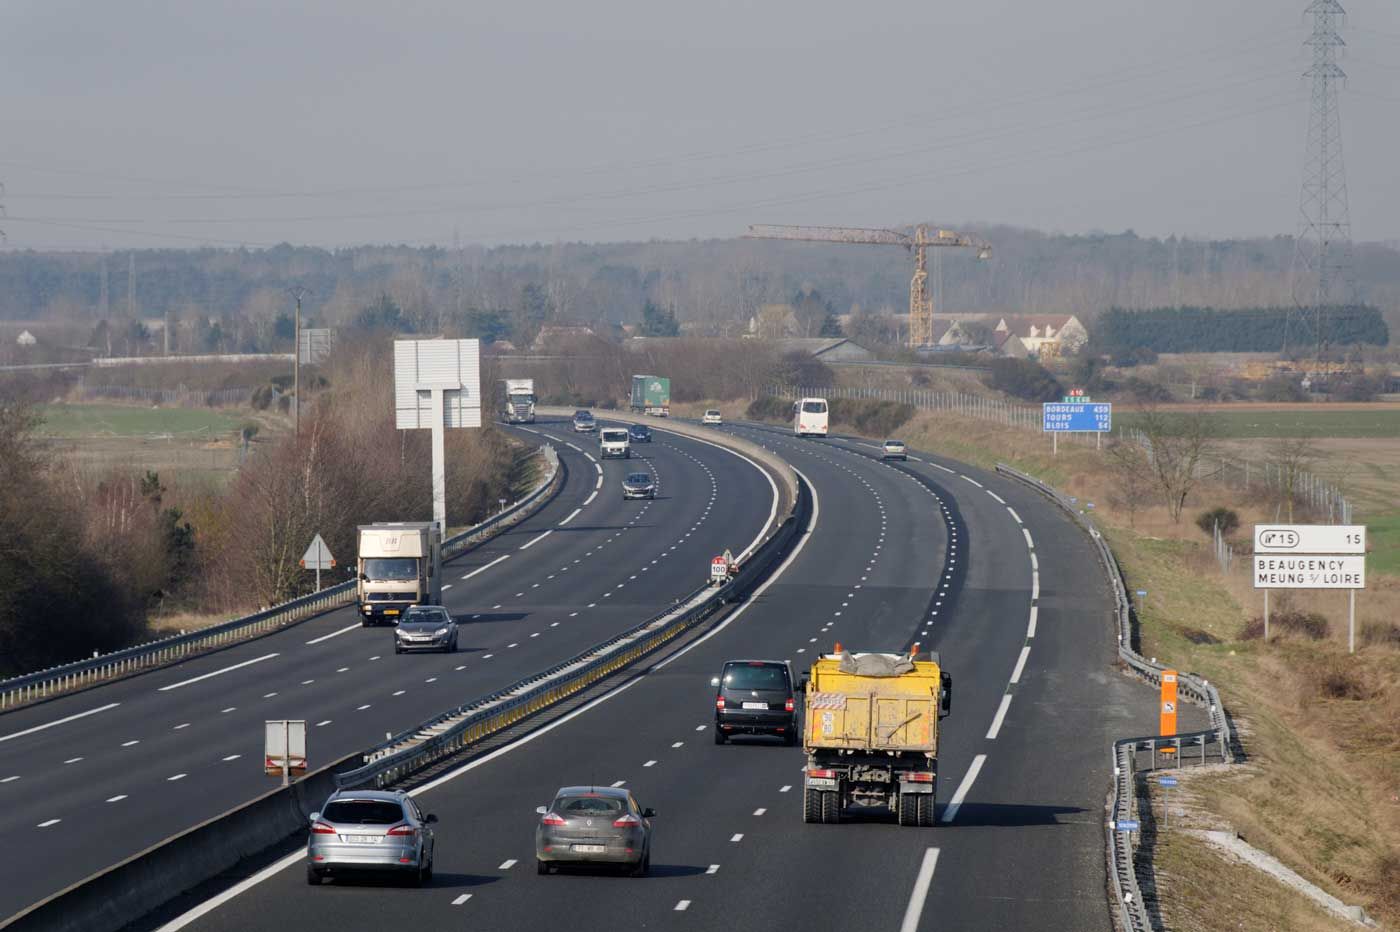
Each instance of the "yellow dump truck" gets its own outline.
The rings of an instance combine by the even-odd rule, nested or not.
[[[951,708],[951,677],[941,669],[937,654],[914,651],[906,653],[850,653],[837,644],[835,653],[818,657],[804,683],[804,747],[807,757],[804,779],[803,821],[838,824],[847,806],[886,807],[895,814],[900,825],[925,826],[934,825],[939,725]]]

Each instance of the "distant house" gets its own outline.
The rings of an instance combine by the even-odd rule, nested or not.
[[[38,340],[30,331],[24,329],[18,336],[16,342],[20,346],[33,346],[37,344]]]
[[[593,338],[597,336],[596,332],[590,327],[581,325],[545,325],[541,330],[531,346],[532,352],[542,352],[576,343],[584,339]]]
[[[767,304],[760,307],[755,315],[750,319],[747,336],[751,338],[774,340],[799,337],[803,331],[791,304]]]
[[[774,340],[774,344],[784,356],[796,352],[805,353],[824,362],[862,362],[874,360],[875,356],[871,351],[845,338],[793,338]]]
[[[1013,315],[1000,318],[994,330],[1000,332],[1009,332],[1017,337],[1028,352],[1041,356],[1055,356],[1073,353],[1083,346],[1089,339],[1088,332],[1075,315]]]

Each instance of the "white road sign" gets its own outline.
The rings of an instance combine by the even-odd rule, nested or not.
[[[336,563],[327,546],[320,535],[316,534],[310,545],[300,561],[302,566],[307,569],[324,570],[334,569]]]
[[[1256,525],[1254,529],[1255,552],[1261,554],[1366,554],[1366,527],[1359,525]]]
[[[1305,589],[1365,589],[1365,556],[1282,555],[1254,554],[1253,583],[1256,589],[1292,588]]]

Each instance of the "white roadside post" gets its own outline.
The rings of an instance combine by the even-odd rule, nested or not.
[[[1365,588],[1366,527],[1362,525],[1256,525],[1254,529],[1253,588],[1265,590],[1265,640],[1268,638],[1268,589],[1349,589],[1348,645],[1350,654],[1355,652],[1355,590]]]
[[[480,428],[482,421],[482,401],[480,387],[480,343],[477,339],[395,340],[394,384],[397,429],[431,429],[431,475],[433,495],[433,518],[445,536],[447,526],[445,479],[445,428]]]

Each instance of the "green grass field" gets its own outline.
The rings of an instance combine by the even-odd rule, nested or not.
[[[201,437],[211,439],[227,437],[241,426],[245,418],[207,408],[156,408],[99,404],[57,404],[41,406],[40,412],[44,420],[39,432],[47,436],[67,438],[96,437],[134,437],[166,435],[192,439]]]
[[[1220,426],[1219,437],[1231,439],[1290,437],[1383,438],[1400,439],[1400,409],[1386,407],[1373,410],[1357,409],[1331,409],[1319,404],[1315,409],[1278,409],[1262,408],[1258,410],[1229,409],[1211,413]],[[1115,415],[1115,424],[1136,427],[1139,416],[1132,411]]]

